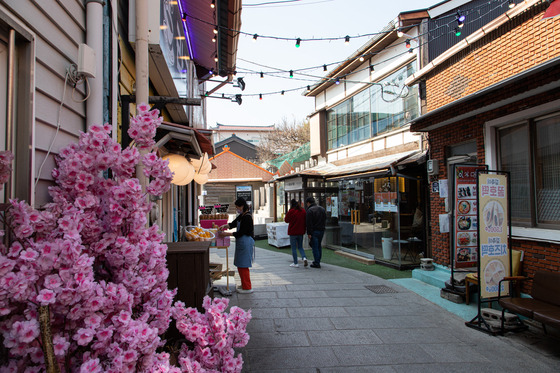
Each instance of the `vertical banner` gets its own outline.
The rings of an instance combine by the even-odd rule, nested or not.
[[[478,224],[478,210],[477,206],[476,193],[477,170],[481,170],[486,169],[486,166],[472,165],[457,165],[455,168],[454,183],[455,188],[454,193],[455,211],[454,218],[454,238],[455,268],[473,267],[477,265],[478,258],[477,254],[478,240],[478,234],[477,230]]]
[[[499,174],[479,173],[478,178],[479,192],[479,210],[478,217],[480,237],[480,279],[481,299],[497,297],[499,281],[510,274],[509,235],[508,186],[508,179],[507,174]],[[509,295],[509,287],[502,284],[501,294]]]

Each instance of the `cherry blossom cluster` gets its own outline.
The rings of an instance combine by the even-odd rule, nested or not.
[[[137,148],[124,149],[110,137],[110,126],[94,125],[81,135],[78,143],[61,150],[52,173],[56,185],[48,189],[53,201],[38,211],[22,201],[11,200],[9,209],[3,216],[4,225],[10,232],[10,244],[6,246],[0,242],[0,332],[9,355],[0,372],[44,372],[45,367],[38,314],[48,306],[54,355],[62,371],[83,372],[240,372],[242,364],[241,356],[235,357],[233,347],[243,347],[249,340],[245,330],[251,314],[234,307],[226,314],[228,301],[204,299],[205,315],[186,308],[182,303],[172,304],[176,291],[167,290],[166,244],[157,224],[147,228],[147,216],[152,206],[145,194],[160,195],[168,190],[172,175],[167,163],[154,152],[141,155]],[[148,105],[140,105],[138,117],[133,118],[130,133],[137,146],[147,148],[153,145],[155,130],[161,121],[156,110],[150,111]],[[162,351],[165,341],[160,338],[167,331],[172,316],[179,320],[181,330],[195,345],[193,351],[183,344],[180,355],[181,368],[170,365],[170,355]],[[9,180],[13,156],[9,153],[0,152],[0,184]],[[151,180],[145,191],[135,177],[136,168],[141,162],[143,174]]]
[[[166,245],[162,244],[164,237],[156,225],[146,228],[147,214],[151,206],[137,179],[132,177],[139,162],[145,162],[144,174],[153,179],[147,189],[149,194],[160,194],[169,189],[171,174],[166,162],[149,154],[141,158],[137,148],[124,149],[109,136],[111,127],[95,125],[81,135],[78,143],[70,145],[59,153],[56,167],[52,172],[56,185],[48,189],[53,200],[40,211],[14,199],[4,221],[10,229],[13,242],[9,247],[0,246],[0,331],[9,354],[9,363],[0,370],[33,372],[44,370],[44,357],[40,342],[38,312],[39,306],[49,306],[55,356],[63,370],[91,372],[139,372],[168,368],[169,355],[156,352],[165,342],[159,338],[169,326],[175,292],[167,289]],[[159,122],[157,111],[144,110],[134,119],[135,123],[144,123],[135,139],[137,144],[145,144],[147,133],[152,133]],[[0,157],[0,176],[9,175],[10,156],[3,153]],[[105,178],[102,174],[109,170],[113,178]]]
[[[9,180],[12,171],[11,164],[14,158],[12,153],[8,151],[0,151],[0,190],[2,190],[3,184],[4,184]]]
[[[243,347],[248,343],[249,337],[245,329],[251,318],[251,313],[235,306],[231,308],[229,313],[225,312],[228,306],[229,300],[225,298],[211,300],[207,295],[203,301],[204,314],[193,308],[186,308],[178,301],[174,310],[177,328],[195,347],[189,350],[186,345],[182,346],[179,357],[180,366],[183,371],[190,372],[225,373],[241,373],[243,362],[242,355],[235,356],[234,347]]]
[[[129,136],[134,139],[139,148],[144,149],[153,147],[155,143],[154,139],[157,127],[160,125],[163,119],[159,116],[159,112],[155,110],[150,111],[150,107],[145,104],[141,104],[136,107],[139,115],[131,119],[128,132]]]

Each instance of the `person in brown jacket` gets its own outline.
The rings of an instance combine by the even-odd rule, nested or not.
[[[309,265],[303,248],[303,237],[306,231],[306,212],[295,199],[291,199],[291,206],[285,217],[284,221],[289,224],[288,227],[288,236],[289,234],[293,258],[293,262],[289,267],[299,267],[297,252],[298,248],[305,266]]]

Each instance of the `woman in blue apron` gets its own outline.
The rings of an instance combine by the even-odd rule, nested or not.
[[[241,288],[237,290],[240,293],[253,293],[251,282],[249,269],[252,265],[254,246],[254,233],[253,220],[247,202],[241,197],[234,202],[238,216],[232,222],[219,227],[220,234],[226,236],[234,236],[236,240],[234,259],[234,264],[237,268],[241,281]],[[237,227],[236,233],[224,232],[225,229],[231,229]]]

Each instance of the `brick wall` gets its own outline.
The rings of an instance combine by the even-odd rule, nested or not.
[[[429,74],[426,81],[426,95],[428,112],[485,88],[559,56],[560,19],[541,20],[542,14],[547,4],[542,3],[497,29],[447,61]],[[478,114],[452,124],[429,131],[430,158],[440,160],[439,173],[436,179],[451,179],[447,172],[446,151],[448,146],[460,144],[469,141],[476,141],[478,162],[483,164],[485,159],[483,130],[485,122],[524,110],[554,100],[560,99],[560,91],[555,89],[526,98],[484,113]],[[560,79],[560,67],[552,66],[536,74],[505,85],[499,90],[473,98],[451,110],[444,110],[423,121],[414,124],[412,130],[419,130],[473,111],[486,106],[545,85]],[[523,273],[531,277],[536,270],[560,271],[560,245],[547,242],[524,240],[513,240],[512,247],[525,252]],[[439,214],[445,214],[444,200],[435,193],[430,193],[430,211],[431,255],[436,263],[450,266],[450,233],[439,233]],[[530,282],[525,284],[523,290],[529,292]]]
[[[514,240],[512,245],[514,249],[520,250],[524,252],[524,255],[522,267],[522,274],[532,278],[536,270],[541,270],[553,272],[560,272],[560,245],[553,244],[546,242],[540,242],[524,240]],[[529,293],[531,282],[529,281],[523,284],[523,292]]]
[[[446,151],[447,147],[469,141],[476,141],[478,163],[483,164],[485,159],[484,140],[484,123],[490,120],[498,118],[521,110],[540,105],[548,101],[560,99],[560,90],[555,90],[530,97],[492,111],[477,115],[456,123],[430,131],[429,136],[430,158],[440,160],[439,169],[439,174],[435,179],[448,179],[451,185],[451,176],[447,173]],[[435,193],[430,193],[430,213],[431,249],[434,262],[446,266],[450,266],[450,233],[439,233],[439,214],[445,214],[444,199]],[[527,275],[532,275],[535,269],[555,268],[556,271],[560,270],[560,245],[545,242],[529,241],[520,241],[514,240],[513,247],[525,251],[523,247],[532,247],[531,255],[526,255]],[[560,79],[560,67],[559,72],[555,74],[546,74],[546,76]],[[476,107],[476,103],[471,103],[466,106]],[[534,256],[533,251],[538,254]]]
[[[245,159],[229,151],[224,151],[211,159],[212,164],[216,165],[216,169],[213,169],[209,175],[209,180],[211,181],[217,179],[242,179],[257,178],[262,179],[263,182],[269,181],[273,177],[272,173]]]
[[[428,112],[451,102],[459,98],[467,96],[482,89],[550,60],[560,55],[560,20],[557,18],[541,20],[543,12],[548,4],[541,3],[493,31],[446,61],[443,65],[433,72],[426,82],[426,95]]]

